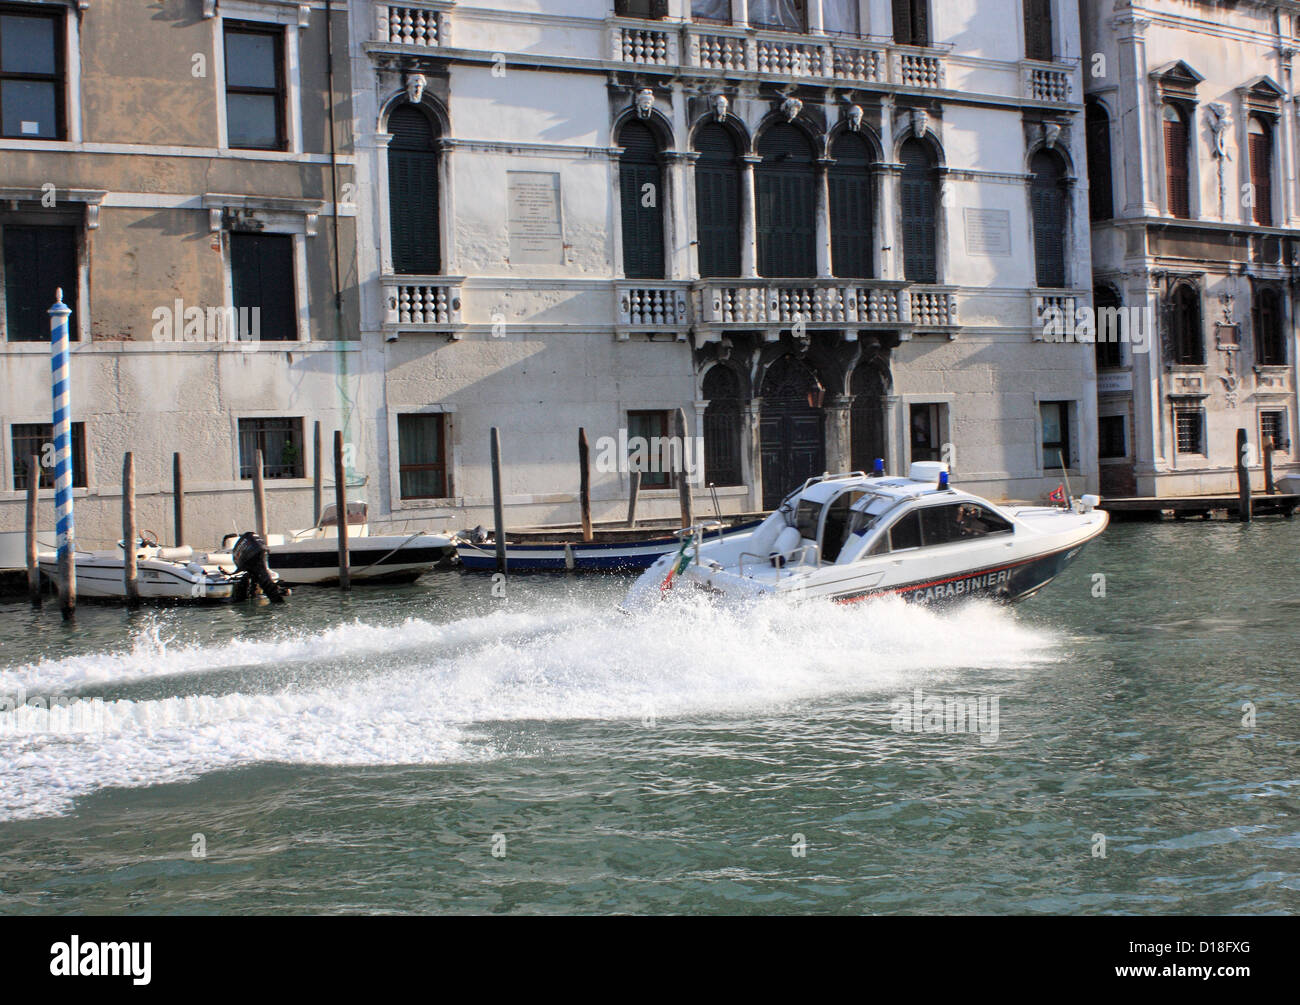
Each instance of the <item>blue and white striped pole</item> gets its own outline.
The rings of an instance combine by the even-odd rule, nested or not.
[[[63,290],[59,288],[56,294],[57,303],[48,310],[51,321],[51,360],[55,462],[54,481],[55,485],[58,559],[63,615],[68,618],[74,613],[76,604],[75,543],[72,484],[72,455],[70,407],[69,318],[71,311],[62,301]]]

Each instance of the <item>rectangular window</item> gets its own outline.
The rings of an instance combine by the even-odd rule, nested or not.
[[[641,488],[666,488],[671,486],[672,479],[666,463],[671,459],[671,452],[664,450],[656,450],[655,439],[659,440],[661,445],[665,443],[670,430],[670,414],[666,411],[628,411],[629,466],[631,471],[640,445],[634,442],[638,437],[645,440],[645,456],[647,463],[641,473]]]
[[[1175,427],[1178,453],[1204,454],[1204,413],[1199,409],[1175,409]]]
[[[1040,407],[1042,434],[1043,464],[1045,471],[1054,471],[1070,465],[1071,456],[1070,429],[1070,413],[1072,402],[1041,402]]]
[[[895,42],[903,45],[926,46],[930,44],[928,25],[928,0],[892,0],[893,34]]]
[[[691,0],[691,15],[693,21],[726,24],[731,24],[731,0]]]
[[[748,17],[750,27],[799,32],[806,31],[806,0],[749,0]]]
[[[400,497],[404,499],[420,499],[443,498],[448,497],[445,432],[445,416],[440,413],[419,413],[398,415],[399,467]]]
[[[1265,446],[1271,436],[1275,450],[1289,452],[1290,444],[1287,438],[1288,427],[1286,410],[1269,410],[1260,412],[1260,444]]]
[[[40,488],[54,488],[53,447],[53,425],[48,423],[29,423],[25,424],[14,424],[11,428],[13,487],[16,492],[28,489],[27,470],[29,457],[34,454],[41,459]],[[86,488],[86,480],[84,422],[72,422],[71,429],[73,488]]]
[[[1104,458],[1123,458],[1127,456],[1126,437],[1126,418],[1122,415],[1114,415],[1099,417],[1099,457]]]
[[[667,0],[617,0],[615,7],[616,15],[623,17],[649,19],[660,19],[667,16]]]
[[[238,422],[241,479],[252,479],[256,462],[256,451],[260,449],[263,456],[264,478],[273,479],[304,478],[303,421],[300,417],[271,418],[241,418]]]
[[[291,235],[273,234],[231,233],[230,238],[230,253],[234,307],[238,310],[248,309],[249,327],[263,341],[298,340],[298,327],[294,272],[293,239]]]
[[[280,150],[286,149],[283,29],[275,27],[228,22],[224,31],[228,144],[231,148]]]
[[[911,461],[938,461],[942,459],[943,428],[946,417],[946,405],[939,403],[923,403],[910,405],[910,423]]]
[[[65,138],[65,93],[63,47],[64,35],[64,12],[49,12],[33,7],[0,7],[0,133],[4,138],[61,140]]]
[[[57,290],[63,288],[63,302],[74,312],[68,319],[70,340],[78,339],[79,323],[77,298],[78,288],[78,230],[73,227],[4,225],[3,230],[3,259],[6,308],[5,335],[8,341],[50,341],[50,307],[54,304]]]

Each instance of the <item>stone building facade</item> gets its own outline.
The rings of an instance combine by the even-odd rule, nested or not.
[[[359,360],[355,246],[347,12],[339,3],[268,0],[172,0],[151,4],[119,0],[6,0],[0,7],[0,236],[5,297],[0,298],[0,531],[22,530],[27,455],[44,451],[51,414],[48,310],[59,287],[71,309],[74,476],[79,544],[108,544],[120,538],[120,486],[124,451],[134,452],[140,525],[166,541],[172,538],[170,490],[173,453],[181,452],[188,496],[187,535],[193,545],[215,545],[231,528],[252,526],[251,465],[255,449],[265,451],[271,519],[277,529],[312,523],[311,424],[347,429],[357,410],[351,381]],[[41,528],[54,524],[42,492]]]
[[[1093,347],[1044,341],[1044,314],[1088,293],[1091,284],[1078,8],[1065,0],[527,0],[470,4],[415,0],[351,5],[357,150],[362,399],[371,405],[363,456],[372,506],[403,522],[489,522],[489,428],[502,429],[508,523],[544,524],[576,518],[578,428],[596,445],[666,432],[670,412],[682,408],[706,458],[698,486],[712,485],[722,511],[759,510],[812,473],[946,456],[963,484],[997,497],[1037,499],[1060,482],[1062,458],[1075,492],[1097,486],[1096,395]],[[595,470],[592,493],[596,519],[622,519],[630,480],[627,470]],[[677,509],[669,478],[642,477],[641,514],[666,516]]]
[[[1235,492],[1238,428],[1247,430],[1254,488],[1263,489],[1261,442],[1272,436],[1276,445],[1275,476],[1296,469],[1297,357],[1295,296],[1300,247],[1294,233],[1300,208],[1296,174],[1296,110],[1292,63],[1300,32],[1300,13],[1292,2],[1211,3],[1203,0],[1091,1],[1083,3],[1086,103],[1093,233],[1093,282],[1098,306],[1126,308],[1123,325],[1097,346],[1100,471],[1104,494],[1183,495]]]

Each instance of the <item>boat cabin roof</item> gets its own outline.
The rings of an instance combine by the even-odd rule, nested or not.
[[[860,475],[847,476],[827,478],[807,486],[799,493],[798,500],[822,503],[828,502],[846,491],[855,491],[888,498],[896,502],[941,493],[946,496],[966,498],[975,498],[953,487],[941,491],[937,486],[937,482],[928,480],[922,481],[899,477],[872,477]],[[854,507],[864,504],[860,500]]]

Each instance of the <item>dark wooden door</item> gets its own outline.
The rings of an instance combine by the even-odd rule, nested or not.
[[[764,509],[775,508],[786,494],[810,477],[823,473],[825,466],[825,451],[823,410],[817,403],[820,385],[811,369],[793,357],[787,355],[772,365],[763,381],[760,432]]]
[[[68,321],[70,340],[76,340],[79,328],[78,303],[77,231],[71,227],[5,226],[3,243],[6,304],[6,337],[8,341],[49,341],[51,331],[48,310],[55,302],[56,290],[63,288],[63,303],[74,312]]]
[[[260,320],[256,326],[262,340],[298,340],[298,330],[292,240],[291,235],[235,233],[231,235],[231,269],[234,306],[238,309],[257,309],[260,313]]]
[[[734,142],[723,127],[715,124],[701,129],[696,141],[696,149],[700,155],[695,167],[699,272],[702,277],[735,277],[740,275],[740,189],[739,166]]]
[[[426,115],[414,106],[404,105],[393,112],[389,119],[389,130],[393,137],[388,150],[391,242],[394,271],[399,274],[439,274],[441,270],[439,222],[439,160],[432,123]]]
[[[911,139],[904,143],[901,152],[901,160],[904,166],[901,179],[901,201],[904,255],[904,277],[908,282],[937,283],[937,195],[933,160],[924,144],[917,140]]]
[[[1250,174],[1254,200],[1253,213],[1254,222],[1263,226],[1273,226],[1273,214],[1271,192],[1271,175],[1272,149],[1271,136],[1265,131],[1256,131],[1253,127],[1249,137]]]
[[[1045,288],[1058,288],[1065,286],[1065,232],[1066,228],[1065,195],[1062,185],[1062,169],[1054,155],[1041,151],[1032,160],[1031,200],[1033,215],[1037,286]]]
[[[851,466],[856,470],[873,471],[875,458],[885,458],[885,445],[883,403],[885,384],[881,371],[869,363],[862,363],[855,369],[851,382],[851,392],[854,397],[850,411]]]
[[[1026,45],[1026,58],[1035,60],[1049,61],[1053,59],[1051,0],[1023,0],[1024,26]]]

